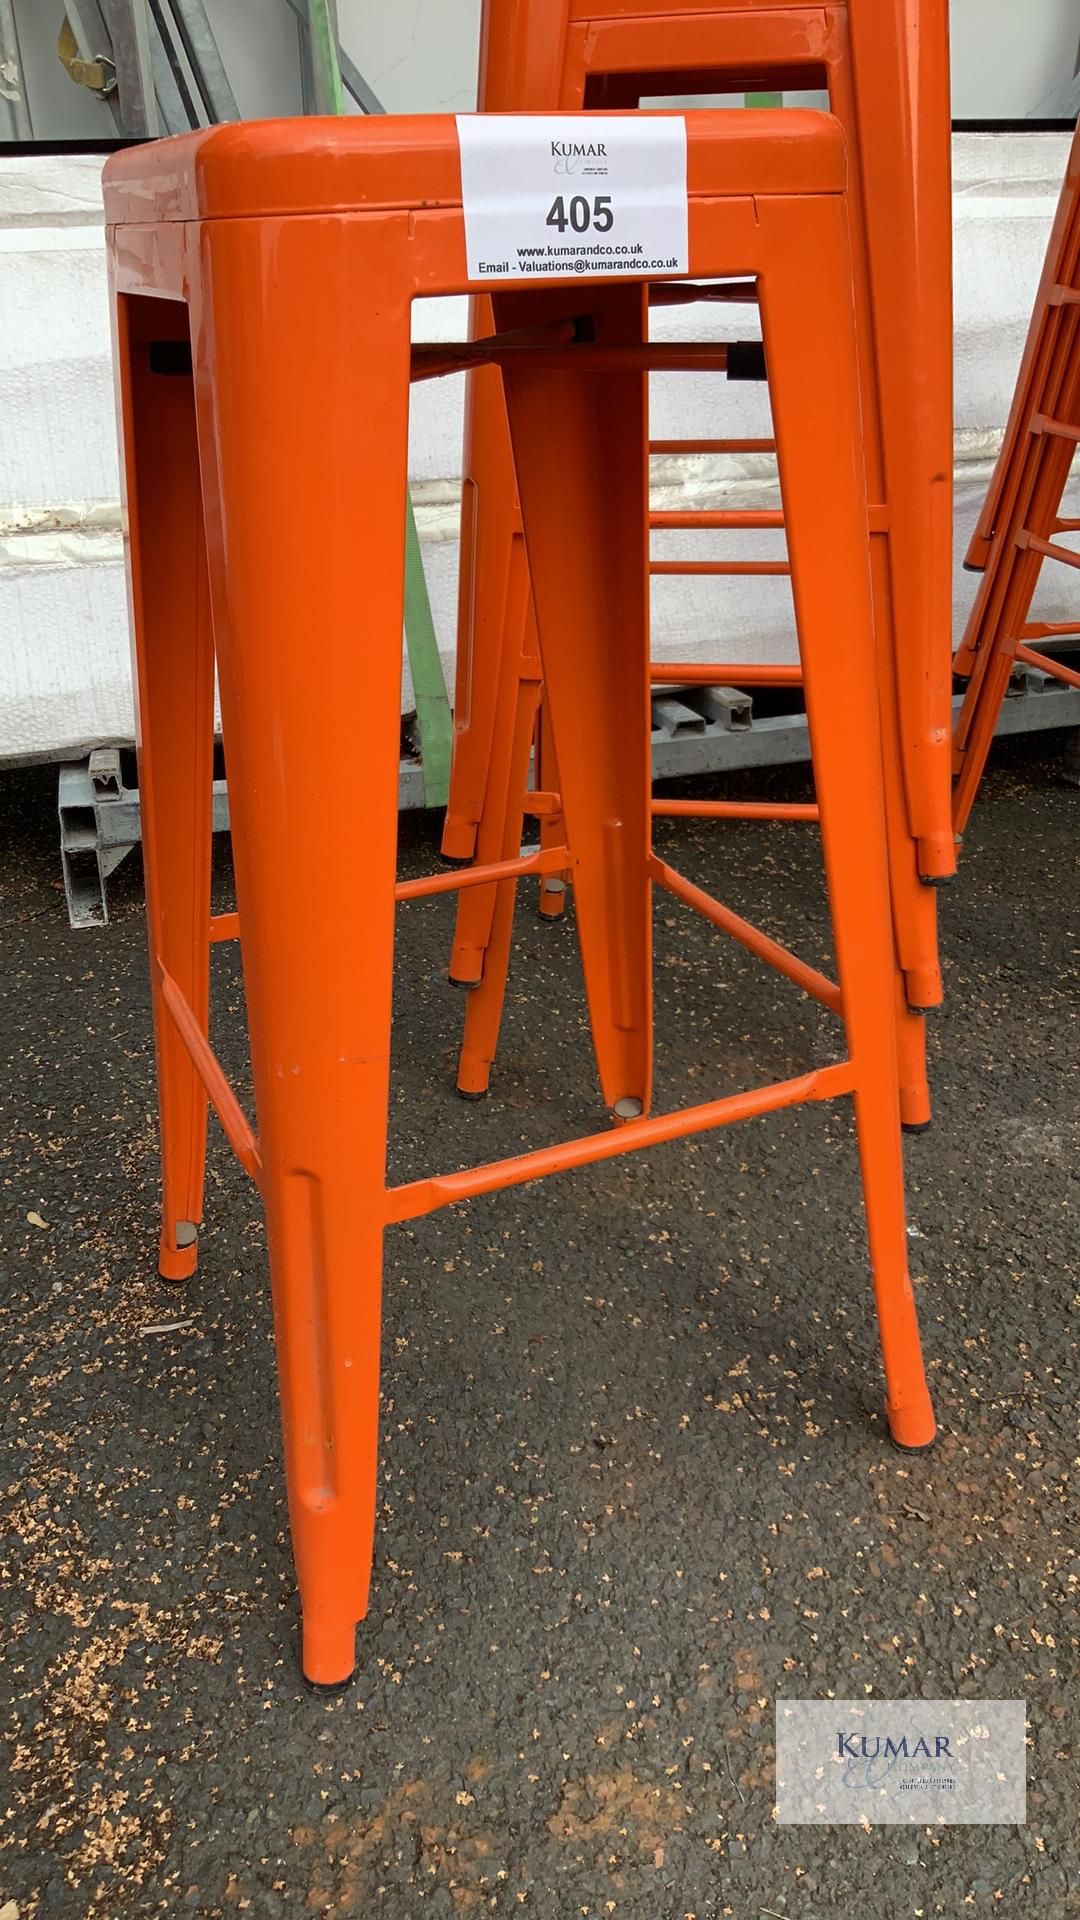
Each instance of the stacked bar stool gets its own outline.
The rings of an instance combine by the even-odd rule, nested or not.
[[[1066,685],[1080,689],[1080,672],[1038,648],[1080,635],[1080,623],[1031,621],[1031,604],[1044,560],[1080,568],[1080,554],[1056,542],[1054,536],[1080,530],[1080,520],[1061,517],[1062,500],[1080,437],[1080,131],[1074,136],[1003,444],[965,564],[983,576],[953,668],[967,682],[954,740],[954,825],[960,835],[967,826],[1011,676],[1017,667],[1036,667]]]
[[[412,299],[469,291],[457,126],[447,117],[281,122],[218,128],[115,155],[106,170],[164,1180],[160,1270],[174,1280],[195,1272],[208,1099],[262,1197],[267,1223],[292,1533],[302,1608],[304,1673],[315,1686],[343,1685],[355,1668],[355,1628],[366,1608],[375,1508],[382,1230],[458,1200],[797,1103],[853,1094],[891,1431],[898,1445],[919,1449],[934,1437],[906,1256],[888,876],[843,138],[828,116],[697,114],[688,125],[689,268],[699,275],[754,274],[760,287],[838,970],[826,991],[845,1023],[845,1057],[785,1081],[648,1118],[651,1062],[649,708],[647,410],[646,284],[636,280],[511,281],[493,290],[493,334],[469,345],[409,347]],[[606,1104],[642,1117],[505,1161],[387,1185],[386,1152],[395,902],[505,876],[499,867],[395,883],[406,466],[410,380],[486,363],[502,369],[545,693],[559,762],[563,845],[506,863],[511,873],[572,872],[595,1050]],[[240,938],[257,1112],[250,1126],[207,1039],[207,943]],[[211,922],[208,865],[214,657],[229,775],[238,914]],[[363,889],[356,886],[357,803],[364,823]],[[684,364],[716,364],[709,345],[681,349]]]
[[[872,507],[874,585],[890,849],[904,1121],[915,1130],[929,1120],[922,1013],[941,1002],[933,884],[955,871],[955,847],[949,807],[951,602],[951,292],[947,0],[847,0],[847,4],[730,5],[653,0],[488,0],[483,15],[479,99],[488,111],[635,106],[643,96],[765,87],[825,87],[849,142],[864,421]],[[471,377],[466,420],[454,759],[442,850],[450,858],[508,858],[521,844],[522,806],[539,812],[542,845],[558,837],[557,774],[545,727],[539,730],[538,793],[523,803],[531,726],[540,688],[501,390],[497,373]],[[478,1096],[487,1087],[504,997],[514,905],[513,883],[461,896],[450,977],[470,989],[458,1081],[461,1092]],[[799,680],[797,669],[663,664],[655,679],[762,684]],[[679,514],[678,525],[707,528],[776,525],[780,514],[691,513]],[[654,571],[786,572],[786,563],[724,562],[654,563]],[[653,452],[748,450],[745,441],[654,442]],[[685,811],[737,818],[747,810],[730,803],[681,803]],[[746,285],[697,291],[711,299],[748,298]],[[480,302],[472,325],[486,331],[490,311]]]

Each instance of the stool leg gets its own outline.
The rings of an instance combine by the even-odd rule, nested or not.
[[[536,786],[544,792],[559,792],[559,774],[551,727],[541,699],[535,735],[537,773]],[[557,919],[563,915],[566,897],[566,875],[549,875],[541,879],[539,890],[539,911],[543,919]],[[540,847],[545,850],[563,845],[566,841],[565,823],[561,812],[541,817],[539,824]]]
[[[926,1059],[926,1010],[939,1004],[942,996],[937,954],[937,894],[919,879],[916,849],[908,824],[894,673],[894,653],[882,541],[871,539],[871,578],[875,585],[874,605],[884,630],[877,633],[877,682],[881,720],[879,736],[890,881],[890,901],[894,944],[895,998],[901,1126],[908,1132],[924,1131],[931,1123],[932,1113]]]
[[[531,628],[529,579],[523,542],[519,534],[509,545],[509,576],[504,604],[506,620],[497,655],[490,663],[495,679],[484,793],[476,832],[475,857],[481,865],[516,856],[520,852],[521,802],[527,780],[531,739],[520,740],[523,691],[530,716],[535,715],[539,675],[534,636],[529,654],[523,655],[522,645]],[[476,988],[484,976],[496,902],[497,885],[465,887],[458,897],[448,977],[454,985]],[[475,739],[469,749],[470,757],[477,746]]]
[[[907,1255],[894,1010],[894,970],[867,540],[867,518],[854,338],[847,284],[852,270],[841,204],[821,200],[808,221],[805,203],[759,202],[768,252],[762,295],[762,312],[827,877],[848,1045],[854,1071],[854,1100],[871,1261],[887,1387],[887,1414],[893,1439],[903,1447],[929,1445],[936,1430],[923,1368]]]
[[[925,1011],[939,1005],[943,996],[937,953],[937,892],[919,878],[917,845],[912,837],[907,806],[899,704],[896,680],[896,652],[899,635],[892,616],[889,583],[889,560],[884,539],[871,536],[871,575],[875,608],[881,764],[884,784],[894,932],[898,962],[904,974],[907,1006]]]
[[[879,209],[890,210],[897,170],[895,145],[881,139],[880,123],[894,124],[909,49],[899,21],[910,0],[881,0],[880,6],[858,8],[864,72],[858,76],[846,57],[830,66],[830,105],[854,137],[859,158],[849,197],[860,332],[864,451],[871,500],[887,499],[892,532],[872,537],[871,551],[886,812],[896,949],[908,1007],[926,1010],[942,1001],[934,893],[920,882],[918,839],[940,872],[941,833],[948,839],[948,621],[942,622],[941,591],[952,592],[942,567],[948,548],[932,542],[923,521],[932,489],[944,504],[950,448],[948,380],[937,382],[938,350],[945,336],[931,321],[934,351],[914,422],[909,418],[912,396],[891,380],[882,356],[894,354],[897,323],[882,323],[876,293],[882,256],[872,245]],[[892,302],[900,301],[910,336],[912,303],[921,299],[937,320],[948,303],[948,261],[937,254],[943,229],[936,219],[921,233],[905,230],[904,241],[921,266],[918,285],[909,271],[898,290],[893,265],[885,276]],[[906,1011],[901,1014],[901,1042],[918,1098],[913,1109],[905,1096],[905,1124],[923,1124],[930,1114],[922,1029]],[[922,194],[929,207],[941,148],[936,142],[930,158],[920,152]],[[918,789],[930,812],[914,820],[910,803],[917,767],[932,777]],[[926,89],[913,85],[909,102],[921,116],[927,112]],[[871,94],[876,112],[864,130],[862,108]],[[940,123],[941,140],[948,140],[947,111]],[[936,627],[924,622],[933,605]]]
[[[937,880],[955,873],[956,857],[950,816],[952,452],[951,210],[948,29],[948,0],[877,0],[848,7],[854,91],[850,106],[858,127],[859,169],[866,213],[866,240],[871,287],[875,372],[880,401],[893,563],[890,591],[896,634],[893,665],[908,819],[924,877]],[[913,337],[921,343],[917,356],[909,351]]]
[[[179,988],[204,1033],[208,1025],[210,873],[212,836],[213,657],[192,378],[186,365],[187,311],[164,301],[123,296],[119,304],[117,338],[128,528],[140,805],[156,1049],[163,1185],[159,1271],[166,1280],[183,1281],[195,1271],[202,1207],[207,1124],[207,1097],[162,999],[162,969]]]
[[[508,974],[517,885],[513,880],[464,891],[458,905],[463,905],[471,891],[489,896],[490,909],[477,958],[482,971],[480,980],[467,999],[457,1081],[458,1090],[466,1097],[477,1098],[487,1091],[498,1040]],[[492,851],[492,859],[516,857],[521,847],[523,821],[522,798],[525,789],[537,704],[539,668],[535,655],[517,663],[512,682],[505,678],[500,696],[512,698],[514,710],[496,725],[492,773],[507,766],[503,804],[498,814],[491,812],[490,824],[501,829],[502,840]],[[489,816],[485,815],[480,832],[488,830]]]
[[[514,575],[524,566],[520,522],[500,374],[494,367],[472,371],[466,379],[465,476],[463,481],[453,749],[449,793],[442,838],[442,852],[448,859],[469,859],[476,849],[478,830],[492,809],[488,786],[500,685],[520,654],[527,603],[521,605]],[[491,332],[491,303],[485,298],[470,303],[470,330],[474,338]]]
[[[376,1493],[380,1300],[392,982],[409,369],[409,307],[392,292],[404,283],[402,221],[326,219],[211,222],[203,232],[202,281],[193,296],[203,472],[240,921],[277,1345],[290,1516],[303,1616],[303,1671],[313,1685],[341,1686],[354,1671],[356,1624],[367,1608]],[[357,301],[356,227],[365,226],[363,283],[379,296]]]
[[[558,762],[575,894],[575,914],[603,1098],[619,1119],[645,1111],[651,1088],[652,1039],[647,520],[647,390],[643,375],[514,369],[504,376],[544,681]],[[646,319],[641,287],[587,289],[597,340],[642,341]],[[522,309],[521,296],[505,295],[495,299],[497,323],[512,326]],[[566,292],[547,298],[552,316],[566,313]],[[537,295],[524,310],[533,321],[539,317]]]
[[[496,1052],[506,992],[516,900],[516,881],[504,881],[498,885],[484,959],[484,977],[468,998],[457,1075],[457,1088],[464,1098],[479,1099],[487,1093]]]

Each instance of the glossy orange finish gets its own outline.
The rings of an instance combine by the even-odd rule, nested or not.
[[[843,1011],[847,1058],[795,1078],[497,1163],[390,1187],[385,1171],[395,898],[453,885],[454,875],[397,888],[395,869],[411,301],[467,290],[456,129],[448,118],[313,120],[223,127],[114,156],[104,175],[123,456],[164,1174],[162,1269],[171,1278],[195,1265],[185,1220],[199,1219],[206,1096],[210,1096],[265,1202],[292,1533],[302,1606],[304,1671],[315,1685],[338,1686],[354,1671],[356,1625],[366,1611],[375,1510],[382,1229],[460,1199],[799,1102],[853,1094],[891,1426],[900,1445],[925,1446],[934,1433],[907,1266],[889,903],[868,556],[868,526],[840,130],[824,115],[699,115],[690,124],[690,267],[701,274],[752,273],[760,279],[839,977],[801,976]],[[646,374],[515,359],[505,385],[543,681],[559,760],[559,787],[540,803],[546,819],[561,807],[567,840],[542,856],[571,870],[603,1097],[627,1115],[651,1093],[650,888],[665,872],[650,851]],[[225,1083],[207,1041],[206,956],[210,937],[240,933],[255,1095],[257,1140]],[[591,312],[599,338],[631,345],[644,334],[645,287],[582,280],[498,289],[492,304],[500,328]],[[228,764],[238,917],[210,926],[211,657],[216,656]],[[363,887],[357,886],[356,818],[363,820]]]
[[[869,483],[875,512],[874,570],[896,953],[905,1123],[919,1127],[929,1120],[922,1022],[911,1012],[940,1004],[935,899],[922,882],[947,877],[956,865],[949,802],[951,599],[951,240],[947,0],[849,0],[847,5],[686,4],[681,0],[604,5],[602,0],[488,0],[483,13],[479,98],[488,111],[635,106],[641,96],[776,86],[826,86],[853,155],[852,199],[856,210],[856,286]],[[481,370],[468,381],[454,754],[443,851],[457,860],[519,835],[523,761],[510,765],[493,747],[496,716],[508,703],[498,684],[521,652],[520,530],[498,373]],[[484,985],[485,1001],[501,1006],[506,938],[488,952],[495,902],[481,893],[460,901],[450,977]],[[786,575],[786,561],[651,561],[652,575]],[[461,1089],[482,1090],[467,1041]],[[679,523],[711,527],[717,515],[681,515]],[[474,331],[489,332],[488,308],[473,309]],[[685,451],[724,447],[725,442],[685,442]],[[653,450],[678,451],[680,442],[662,442]]]
[[[159,969],[174,982],[199,1030],[206,1031],[209,1005],[209,951],[206,934],[210,905],[214,660],[192,382],[152,376],[130,305],[122,302],[116,312],[118,364],[129,368],[122,425],[129,492],[139,495],[139,538],[130,548],[129,590],[134,676],[140,689],[136,709],[136,743],[141,761],[140,800],[144,841],[158,856],[146,862],[146,894],[152,961],[159,1098],[169,1126],[162,1128],[163,1212],[158,1265],[164,1278],[181,1281],[195,1271],[195,1231],[202,1217],[207,1111],[207,1089],[164,1005]],[[171,306],[162,312],[158,337],[182,344],[187,338],[186,313]]]
[[[1044,559],[1075,567],[1080,564],[1077,553],[1054,542],[1054,534],[1076,530],[1076,522],[1060,518],[1061,503],[1080,439],[1080,129],[1074,138],[1043,268],[1004,441],[965,564],[983,575],[953,668],[967,683],[954,737],[954,827],[962,835],[976,797],[1011,676],[1017,662],[1038,667],[1069,686],[1080,685],[1080,679],[1068,666],[1035,652],[1028,642],[1077,632],[1075,623],[1030,622],[1030,607]]]

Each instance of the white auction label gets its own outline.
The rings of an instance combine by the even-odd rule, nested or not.
[[[624,115],[457,115],[468,270],[472,281],[511,281],[562,277],[685,274],[688,267],[688,231],[686,125],[682,115],[638,113]]]

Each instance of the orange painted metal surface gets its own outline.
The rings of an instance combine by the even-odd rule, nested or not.
[[[954,825],[958,834],[965,832],[1015,664],[1040,668],[1067,686],[1080,687],[1080,676],[1068,665],[1037,652],[1028,642],[1066,637],[1078,631],[1075,622],[1030,622],[1030,607],[1044,559],[1078,568],[1080,555],[1055,541],[1052,535],[1076,530],[1076,521],[1060,517],[1061,502],[1080,439],[1080,129],[1074,137],[1043,268],[1003,445],[965,564],[983,575],[953,667],[967,683],[954,737]]]
[[[445,118],[314,120],[223,127],[114,156],[104,177],[116,344],[164,1179],[161,1271],[175,1279],[195,1268],[208,1087],[262,1194],[266,1215],[292,1535],[302,1607],[304,1672],[315,1685],[342,1685],[354,1671],[356,1626],[367,1608],[375,1509],[381,1264],[384,1226],[461,1199],[792,1104],[853,1094],[891,1431],[901,1446],[926,1446],[935,1434],[907,1268],[890,907],[857,362],[840,130],[826,116],[711,114],[690,121],[690,268],[699,274],[754,273],[761,289],[837,963],[833,984],[739,922],[728,929],[842,1012],[847,1057],[785,1082],[648,1118],[651,1071],[650,897],[653,883],[682,884],[652,856],[650,837],[646,374],[516,360],[505,376],[513,476],[523,511],[521,582],[533,586],[532,649],[494,738],[527,747],[540,676],[559,760],[560,841],[546,852],[571,868],[602,1099],[624,1126],[491,1165],[389,1187],[385,1170],[396,899],[452,885],[457,875],[398,887],[395,877],[411,301],[468,291],[455,123]],[[647,317],[643,285],[580,281],[500,288],[492,301],[497,326],[547,325],[587,309],[598,341],[640,347]],[[226,1094],[207,1037],[210,933],[240,933],[258,1129]],[[238,917],[212,929],[208,891],[215,658],[229,778]],[[358,781],[364,886],[355,884]],[[494,851],[525,872],[517,846]],[[302,875],[304,912],[288,904]]]
[[[823,6],[671,0],[488,0],[483,13],[479,99],[488,111],[634,107],[643,96],[779,87],[824,87],[843,125],[851,158],[863,420],[875,540],[873,556],[881,702],[906,1125],[926,1125],[929,1105],[921,1011],[940,1004],[935,898],[924,882],[947,878],[956,866],[949,805],[951,601],[951,256],[947,0],[855,0]],[[497,715],[508,703],[499,681],[515,672],[528,610],[519,581],[521,534],[498,375],[481,371],[468,382],[454,753],[443,850],[459,860],[500,836],[490,817],[503,821],[508,846],[520,832],[517,805],[528,757],[510,766],[492,749]],[[461,899],[450,976],[484,983],[493,1005],[504,991],[505,938],[491,951],[490,930],[508,911],[480,893]],[[726,558],[650,561],[652,577],[786,577],[785,559],[744,561]],[[654,441],[652,452],[769,450],[771,441]],[[724,517],[704,513],[653,517],[653,526],[721,526]],[[467,1044],[461,1088],[482,1091]],[[490,310],[482,303],[472,311],[475,332],[490,332]]]
[[[654,685],[723,685],[768,686],[801,685],[801,670],[798,666],[751,663],[664,662],[652,664],[651,678]]]
[[[653,799],[652,818],[722,818],[747,821],[754,820],[785,820],[817,822],[820,816],[816,803],[772,803],[725,801],[666,801]]]

